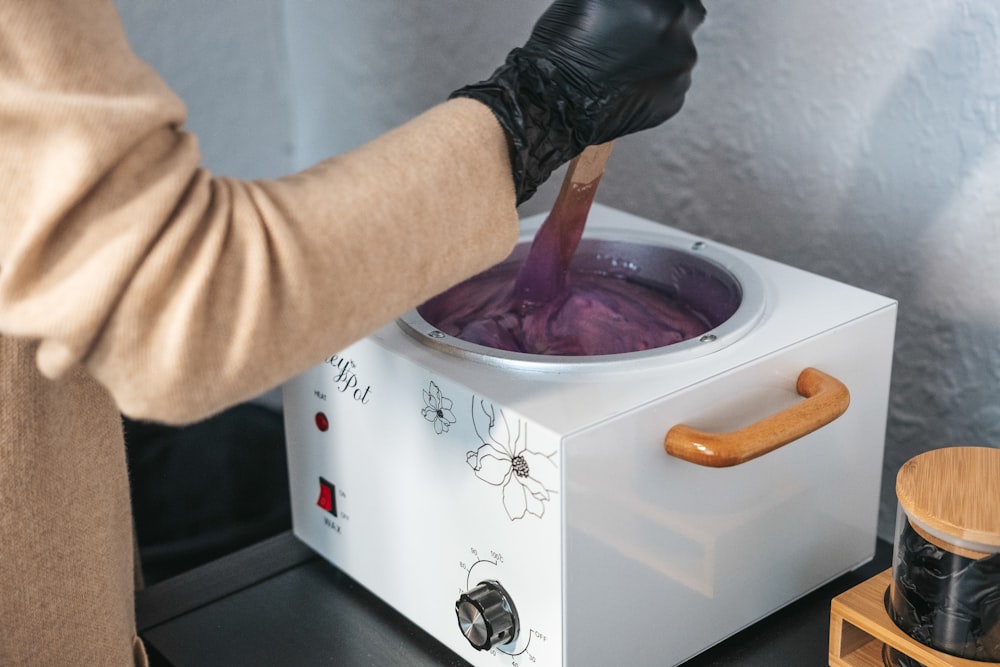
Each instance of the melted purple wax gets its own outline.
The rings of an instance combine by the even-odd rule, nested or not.
[[[506,351],[546,355],[587,356],[634,352],[666,346],[700,335],[711,328],[708,319],[660,291],[617,276],[572,270],[570,263],[579,244],[610,147],[610,143],[581,158],[587,160],[581,171],[592,173],[589,179],[577,172],[578,160],[572,163],[552,211],[538,231],[521,267],[502,265],[473,278],[433,298],[418,309],[420,315],[438,329],[462,340]]]
[[[633,352],[666,346],[700,335],[711,328],[706,318],[661,291],[612,275],[570,270],[564,275],[565,283],[551,299],[538,303],[520,299],[513,289],[518,273],[516,266],[501,266],[466,281],[430,300],[417,310],[423,318],[442,331],[465,341],[507,351],[535,354],[581,356]]]

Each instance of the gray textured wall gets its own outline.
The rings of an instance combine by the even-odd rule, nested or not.
[[[131,44],[138,55],[155,67],[188,106],[189,116],[188,128],[197,134],[207,167],[220,174],[244,178],[268,178],[288,173],[294,162],[292,129],[294,108],[289,86],[287,39],[284,18],[284,4],[279,0],[120,0],[116,2]]]
[[[893,297],[900,301],[880,530],[889,539],[894,513],[893,478],[901,463],[923,450],[953,444],[1000,445],[1000,261],[1000,6],[993,0],[843,0],[834,4],[778,0],[767,3],[706,2],[710,17],[696,38],[702,55],[685,109],[668,125],[618,142],[599,197],[604,203]],[[271,175],[352,148],[442,100],[454,87],[489,74],[510,47],[522,42],[546,1],[478,0],[332,0],[176,1],[118,0],[136,48],[175,86],[191,107],[191,127],[201,134],[207,161],[216,171],[246,176]],[[523,209],[526,214],[546,209],[554,195],[557,178]]]

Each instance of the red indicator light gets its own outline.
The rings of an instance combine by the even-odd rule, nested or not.
[[[322,412],[318,412],[315,416],[315,422],[316,426],[321,432],[325,432],[328,430],[330,425],[328,417]]]

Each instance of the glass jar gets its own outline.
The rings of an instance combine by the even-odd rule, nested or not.
[[[978,661],[1000,663],[1000,449],[981,447],[953,447],[929,451],[910,460],[899,471],[896,486],[898,509],[888,613],[899,628],[923,644],[946,654]],[[894,667],[910,667],[919,664],[896,652],[888,651],[883,660]]]

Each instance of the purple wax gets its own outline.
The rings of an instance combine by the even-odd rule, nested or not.
[[[433,298],[417,310],[423,318],[441,331],[465,341],[507,351],[546,355],[588,356],[633,352],[666,346],[701,335],[712,328],[708,318],[666,292],[631,280],[626,276],[569,268],[560,286],[550,298],[541,302],[527,301],[514,287],[520,268],[513,265],[502,265],[468,280]]]

